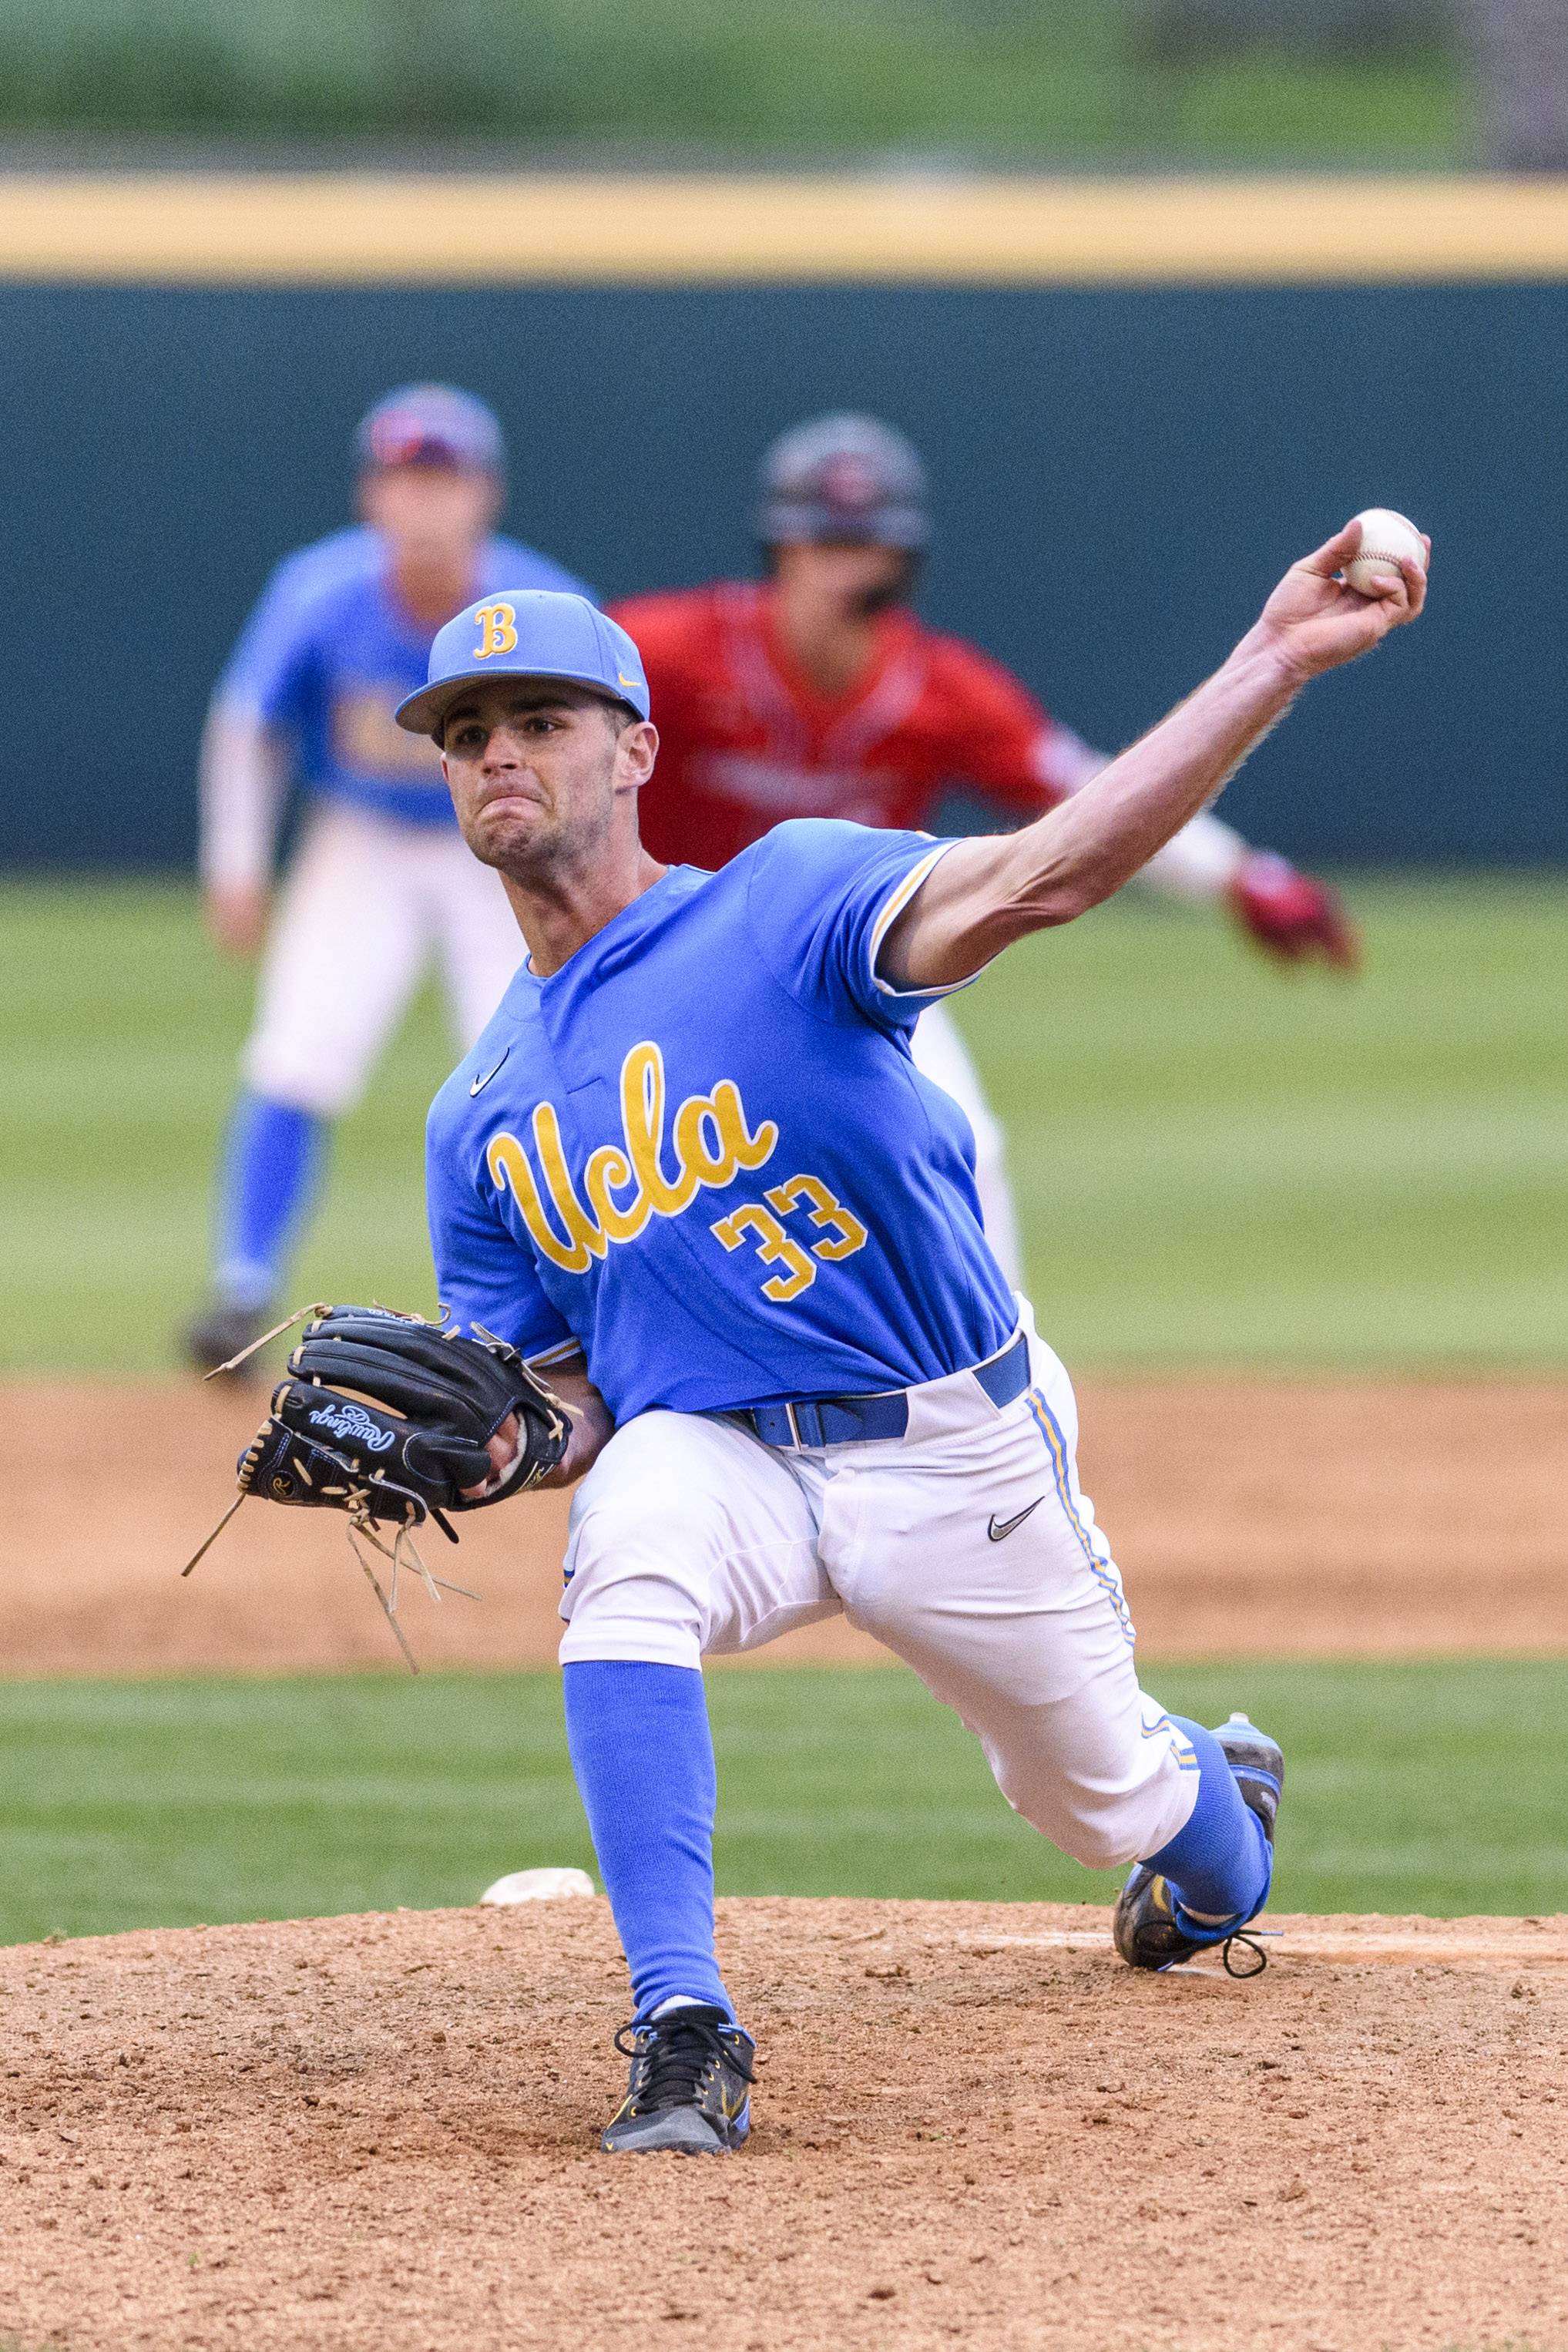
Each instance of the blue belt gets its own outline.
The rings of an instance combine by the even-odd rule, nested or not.
[[[788,1450],[902,1438],[906,1433],[909,1420],[909,1391],[901,1390],[880,1393],[789,1401],[744,1410],[735,1415],[768,1445]],[[1027,1338],[1022,1332],[999,1354],[971,1369],[983,1391],[999,1410],[1024,1394],[1031,1378]]]

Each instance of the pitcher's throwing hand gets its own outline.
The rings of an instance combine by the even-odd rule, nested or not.
[[[1255,632],[1274,642],[1303,679],[1347,662],[1375,646],[1393,629],[1418,616],[1424,605],[1432,541],[1425,534],[1418,535],[1427,561],[1420,564],[1413,556],[1391,557],[1359,587],[1350,585],[1343,574],[1360,555],[1364,528],[1362,517],[1355,517],[1313,554],[1294,564],[1268,600]]]

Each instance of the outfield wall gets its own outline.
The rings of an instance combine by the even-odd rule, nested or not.
[[[1367,502],[1410,511],[1438,542],[1430,619],[1361,670],[1324,684],[1257,755],[1227,803],[1247,831],[1314,862],[1568,861],[1568,779],[1556,714],[1567,625],[1568,467],[1560,446],[1568,368],[1568,192],[1483,185],[921,189],[756,184],[0,182],[0,472],[5,496],[0,656],[17,710],[0,750],[1,863],[20,867],[180,866],[193,854],[193,751],[210,682],[273,560],[345,518],[352,422],[388,383],[434,373],[473,386],[500,410],[515,451],[509,523],[612,593],[749,567],[749,475],[758,448],[785,423],[831,405],[868,406],[901,423],[931,460],[939,531],[921,606],[1014,665],[1066,719],[1109,747],[1138,731],[1223,653],[1285,562]]]

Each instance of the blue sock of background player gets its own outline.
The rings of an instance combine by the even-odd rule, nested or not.
[[[214,1289],[225,1305],[257,1312],[276,1300],[282,1285],[287,1256],[318,1188],[327,1133],[327,1122],[310,1112],[246,1091],[238,1097],[228,1125],[218,1179]]]
[[[711,1845],[716,1780],[701,1671],[647,1663],[595,1661],[567,1664],[563,1674],[569,1750],[601,1873],[632,1976],[635,2017],[643,2021],[673,1996],[701,2000],[735,2013],[713,1957],[714,1890]],[[1207,1940],[1252,1916],[1268,1897],[1273,1854],[1258,1816],[1246,1805],[1218,1738],[1201,1725],[1173,1716],[1199,1757],[1199,1788],[1193,1813],[1181,1832],[1149,1860],[1176,1893],[1181,1918]]]
[[[736,2016],[714,1958],[714,1890],[712,1846],[716,1777],[701,1670],[644,1662],[580,1661],[565,1664],[563,1677],[569,1751],[601,1874],[630,1969],[636,2021],[644,2021],[673,1997],[711,2003]]]

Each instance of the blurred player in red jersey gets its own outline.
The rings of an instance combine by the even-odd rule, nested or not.
[[[925,471],[915,448],[894,428],[866,416],[838,415],[804,424],[781,436],[762,464],[760,527],[768,578],[632,597],[611,608],[642,650],[661,743],[655,776],[642,796],[642,838],[654,858],[714,870],[785,818],[834,816],[873,826],[923,828],[949,788],[975,791],[1018,824],[1036,817],[1081,787],[1109,760],[1052,718],[1012,675],[973,646],[925,627],[906,604],[930,532]],[[1263,949],[1283,960],[1355,966],[1356,936],[1332,892],[1204,812],[1143,869],[1149,882],[1180,898],[1225,905]],[[923,1014],[913,1036],[915,1064],[959,1101],[976,1131],[976,1171],[988,1241],[1011,1281],[1022,1279],[1002,1136],[955,1024],[939,1005]]]

